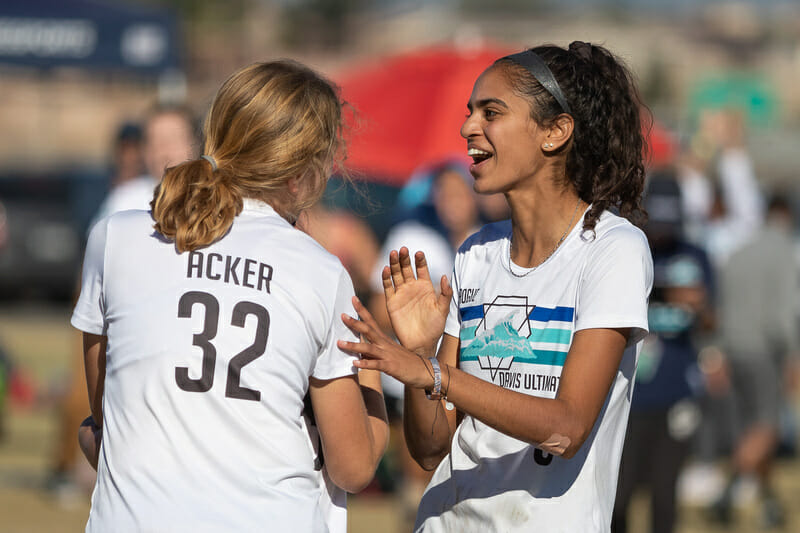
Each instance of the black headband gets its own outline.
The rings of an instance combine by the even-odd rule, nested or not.
[[[503,59],[507,59],[527,69],[533,76],[554,98],[559,104],[564,113],[571,114],[570,108],[559,85],[551,71],[543,60],[534,52],[530,50],[521,52],[504,57]]]

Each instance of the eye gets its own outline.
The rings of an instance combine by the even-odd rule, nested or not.
[[[497,116],[498,116],[498,114],[495,110],[486,108],[484,111],[484,117],[489,120],[491,120]]]

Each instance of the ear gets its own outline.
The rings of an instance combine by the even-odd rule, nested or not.
[[[569,142],[572,136],[574,128],[574,120],[570,114],[563,113],[558,116],[547,130],[542,146],[543,151],[550,153],[558,151]]]
[[[300,177],[296,176],[289,179],[287,183],[288,190],[292,196],[297,196],[300,190]]]

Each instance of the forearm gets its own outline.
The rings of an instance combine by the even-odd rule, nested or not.
[[[92,416],[88,416],[81,424],[78,431],[78,438],[80,449],[92,467],[97,471],[97,467],[102,436],[102,430],[95,423]]]
[[[578,451],[591,430],[594,417],[587,421],[587,416],[569,402],[557,398],[551,399],[532,396],[506,389],[451,367],[449,373],[450,378],[447,390],[447,399],[462,412],[475,418],[504,434],[537,446],[551,453],[569,458]]]
[[[372,460],[376,467],[387,447],[389,438],[388,419],[379,372],[368,370],[359,370],[359,382],[367,413],[372,437]]]
[[[437,466],[449,451],[452,436],[455,430],[455,417],[444,408],[444,402],[429,400],[423,390],[406,386],[404,396],[404,432],[407,446],[412,457],[426,470],[431,470]]]

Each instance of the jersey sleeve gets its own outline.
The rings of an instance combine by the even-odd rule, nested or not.
[[[644,338],[648,331],[647,312],[648,299],[653,283],[653,268],[652,257],[645,237],[640,231],[632,228],[618,231],[595,244],[599,247],[589,258],[581,279],[576,310],[575,331],[593,328],[632,328],[628,343],[633,344]]]
[[[445,325],[444,333],[451,336],[458,338],[460,337],[460,333],[461,323],[459,311],[459,281],[457,273],[457,267],[460,262],[460,256],[456,256],[456,265],[450,278],[451,287],[453,291],[453,295],[451,298],[449,310]]]
[[[337,345],[338,339],[355,342],[359,340],[351,330],[340,320],[343,313],[353,317],[358,317],[352,305],[352,298],[354,294],[353,284],[346,270],[342,268],[338,281],[338,285],[325,343],[317,359],[312,376],[318,379],[333,379],[350,375],[356,374],[357,370],[352,363],[357,357],[341,350]]]
[[[84,332],[99,335],[105,335],[107,328],[104,313],[104,272],[108,219],[104,219],[94,226],[89,235],[82,268],[81,287],[80,294],[71,318],[71,324],[76,328]]]

